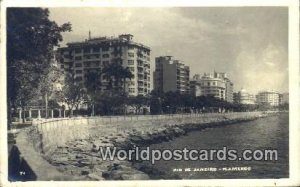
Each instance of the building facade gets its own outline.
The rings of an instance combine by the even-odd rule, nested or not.
[[[236,93],[234,93],[234,103],[240,104],[253,105],[255,104],[255,99],[254,95],[249,93],[244,89],[241,90]]]
[[[201,82],[201,78],[199,74],[196,74],[196,76],[195,74],[190,82],[190,94],[197,97],[202,95]]]
[[[287,104],[289,104],[289,93],[283,93],[281,94],[280,95],[280,102],[279,100],[280,104],[280,105]]]
[[[90,38],[82,42],[67,43],[67,47],[59,48],[57,52],[60,66],[63,71],[72,70],[78,82],[84,82],[85,75],[95,70],[100,70],[112,63],[120,63],[124,68],[128,68],[134,76],[131,80],[126,80],[126,89],[125,89],[129,96],[146,95],[150,93],[150,79],[151,81],[150,72],[150,48],[139,43],[133,42],[133,35],[129,34],[123,34],[116,37],[106,37]],[[102,86],[101,90],[108,90],[108,80],[102,75],[101,80]]]
[[[261,91],[263,92],[259,92],[256,97],[257,104],[266,105],[275,106],[279,106],[279,100],[280,94],[278,92],[272,91]]]
[[[178,91],[182,94],[187,93],[189,93],[189,77],[190,71],[189,66],[184,65],[180,60],[176,60],[171,56],[160,56],[155,59],[155,65],[156,65],[154,73],[154,90],[158,91],[159,92],[167,92],[171,91],[174,92]]]
[[[198,74],[196,74],[190,84],[191,84],[191,92],[194,96],[198,96],[202,95],[207,96],[212,96],[219,99],[228,101],[229,102],[233,102],[233,84],[228,78],[226,73],[220,73],[214,72],[212,73],[205,73],[201,76]]]
[[[222,78],[217,75],[219,74],[213,73],[204,73],[204,74],[201,78],[201,87],[202,95],[207,96],[212,96],[219,99],[224,100],[226,99],[226,81]]]

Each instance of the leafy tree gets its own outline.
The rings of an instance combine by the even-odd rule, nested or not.
[[[99,94],[101,91],[101,74],[102,76],[101,70],[98,70],[97,68],[97,70],[89,72],[89,73],[85,75],[85,80],[84,84],[86,91],[87,95],[87,99],[90,104],[91,104],[92,110],[92,116],[96,115],[95,114],[95,103]]]
[[[69,111],[69,116],[73,116],[72,112],[75,108],[77,110],[80,104],[82,104],[84,100],[84,88],[83,83],[79,82],[76,78],[73,72],[66,72],[65,77],[64,84],[62,88],[61,96],[62,102],[66,103],[68,107]]]
[[[135,113],[138,114],[140,113],[142,107],[147,106],[148,104],[148,98],[144,96],[140,95],[139,95],[135,97],[129,97],[128,100],[128,105],[133,107],[135,109]]]
[[[53,21],[49,21],[49,13],[48,9],[36,8],[8,8],[7,11],[7,77],[8,106],[9,112],[8,118],[10,125],[11,113],[11,109],[14,108],[20,107],[24,110],[30,100],[35,97],[41,80],[50,66],[50,62],[53,57],[53,53],[52,52],[54,47],[59,45],[59,42],[62,41],[62,32],[71,31],[71,25],[67,23],[60,26]]]
[[[153,115],[157,114],[161,114],[162,113],[162,109],[161,96],[162,94],[156,91],[152,91],[150,94],[149,104],[150,106],[150,113]]]
[[[52,102],[57,102],[56,103],[59,101],[54,101],[56,94],[55,96],[56,91],[55,84],[61,84],[60,81],[61,77],[63,76],[61,71],[54,62],[50,64],[51,66],[45,70],[44,74],[41,78],[40,85],[39,84],[40,95],[42,95],[45,103],[46,114],[46,118],[48,118],[48,109],[49,101],[48,103],[49,97],[54,96],[54,98],[52,98]]]
[[[111,94],[107,92],[104,92],[100,94],[95,103],[95,111],[103,115],[111,115],[120,114],[124,112],[124,106],[127,99],[127,96],[121,95],[116,95],[112,96]]]

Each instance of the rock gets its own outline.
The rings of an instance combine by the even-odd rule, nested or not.
[[[113,180],[122,180],[121,174],[122,176],[122,171],[116,170],[112,170],[114,171],[107,171],[102,173],[102,177],[106,178],[104,179]]]
[[[82,148],[76,147],[72,149],[74,150],[72,151],[76,151],[81,152],[83,151]]]
[[[55,158],[50,162],[54,165],[67,165],[68,163],[68,158],[66,157],[58,157],[56,158]]]
[[[144,174],[137,173],[139,174],[125,174],[121,175],[122,180],[148,180],[150,179],[148,175]]]
[[[90,165],[90,162],[86,160],[79,160],[76,165],[79,167],[82,167]]]
[[[102,177],[102,172],[98,173],[92,173],[88,174],[88,178],[92,179],[93,180],[100,180],[98,181],[103,180],[105,179]]]
[[[138,142],[142,140],[143,139],[139,136],[133,135],[129,138],[130,140],[131,141],[137,143]]]
[[[81,175],[88,175],[89,173],[89,171],[87,170],[82,170],[81,173]]]
[[[151,137],[147,134],[144,134],[139,137],[144,141],[147,142],[151,141]]]
[[[76,155],[75,158],[78,159],[82,159],[84,157],[81,155]]]

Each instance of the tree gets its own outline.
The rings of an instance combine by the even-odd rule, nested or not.
[[[148,105],[148,98],[144,96],[140,95],[139,95],[135,97],[129,97],[128,100],[128,105],[134,108],[135,109],[135,113],[137,114],[140,113],[141,108],[144,106]]]
[[[131,72],[128,68],[129,67],[124,68],[120,63],[114,62],[113,63],[109,65],[106,67],[104,67],[103,72],[104,73],[106,78],[109,82],[108,90],[109,89],[114,91],[113,95],[114,94],[125,94],[126,84],[126,80],[127,78],[131,80],[133,78],[133,74]],[[122,92],[122,88],[123,86],[123,90]]]
[[[97,69],[97,70],[89,72],[89,73],[85,75],[85,80],[84,84],[86,89],[87,97],[88,102],[91,104],[92,110],[92,116],[96,115],[95,114],[95,110],[94,109],[96,100],[98,96],[101,91],[101,74],[102,76],[101,70]]]
[[[11,109],[14,108],[20,107],[24,109],[28,103],[28,101],[34,98],[38,89],[41,78],[45,75],[45,71],[50,67],[50,61],[53,57],[52,51],[54,47],[59,45],[62,40],[61,32],[71,31],[71,25],[67,23],[60,26],[53,21],[49,21],[49,13],[48,9],[36,8],[7,8],[7,72],[8,76],[7,80],[8,104],[9,113],[8,118],[10,125],[11,113]]]
[[[124,109],[125,102],[127,101],[127,96],[125,95],[116,95],[112,96],[111,94],[107,92],[103,92],[96,98],[95,105],[96,106],[95,108],[98,113],[105,115],[112,115],[119,114],[123,113]]]
[[[150,114],[154,115],[156,114],[160,114],[162,113],[162,109],[161,100],[162,93],[159,92],[155,90],[151,91],[149,99],[150,110]]]
[[[80,104],[82,104],[84,100],[84,88],[83,84],[79,82],[76,78],[74,74],[74,72],[66,72],[65,77],[64,84],[62,88],[62,101],[67,104],[69,110],[69,114],[70,118],[73,114],[72,112],[75,108],[77,110]]]
[[[50,67],[45,70],[44,74],[41,78],[40,85],[40,93],[43,97],[45,104],[46,114],[46,118],[48,118],[48,102],[49,98],[51,95],[55,95],[56,91],[55,88],[55,84],[60,84],[60,78],[62,77],[62,73],[61,71],[54,62],[50,64]],[[51,101],[54,102],[54,100]]]

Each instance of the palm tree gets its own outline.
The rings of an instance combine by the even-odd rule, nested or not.
[[[122,86],[121,86],[123,83],[123,89],[125,94],[126,84],[126,80],[127,78],[131,79],[133,78],[133,74],[130,71],[128,67],[126,68],[125,68],[117,62],[115,62],[103,68],[103,72],[109,81],[110,89],[116,88],[115,89],[117,92],[118,94],[120,91]]]

